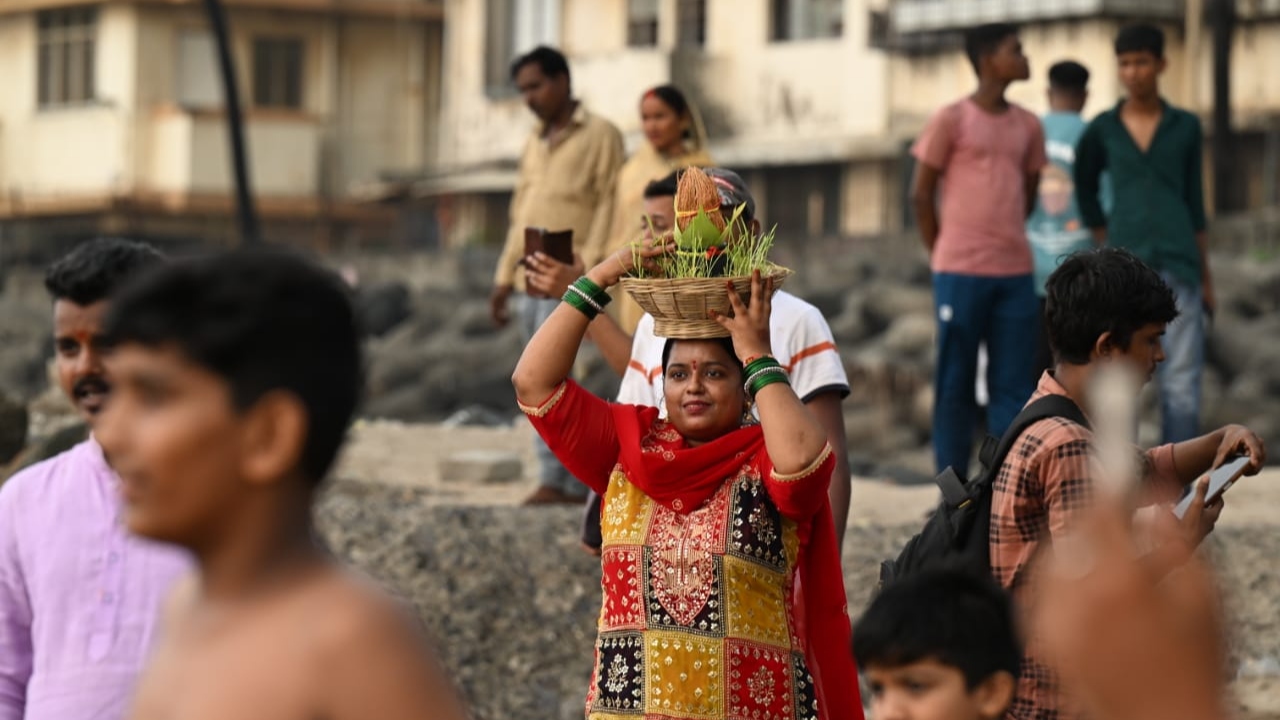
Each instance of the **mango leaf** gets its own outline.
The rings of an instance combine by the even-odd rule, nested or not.
[[[684,246],[684,234],[679,225],[678,220],[672,229],[672,236],[678,248]],[[654,235],[655,239],[659,236],[655,233]]]
[[[691,223],[685,228],[684,232],[677,235],[677,245],[682,249],[686,250],[703,251],[713,245],[719,244],[721,237],[721,232],[711,220],[704,210],[700,210]]]

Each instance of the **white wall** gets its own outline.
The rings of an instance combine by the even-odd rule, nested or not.
[[[425,159],[423,124],[427,122],[425,103],[426,73],[436,69],[427,65],[423,24],[401,25],[384,21],[350,21],[338,31],[342,61],[341,74],[342,98],[335,114],[339,120],[338,165],[340,172],[340,189],[354,182],[373,178],[385,170],[407,171],[420,169]]]
[[[532,116],[515,96],[495,100],[485,94],[485,0],[445,0],[445,35],[443,55],[444,85],[442,95],[438,155],[442,168],[453,168],[514,160],[518,155],[526,135],[533,126]]]
[[[36,24],[34,14],[0,16],[0,73],[5,79],[5,89],[0,98],[0,189],[3,193],[31,198],[54,198],[116,192],[132,183],[132,172],[127,160],[129,107],[136,89],[133,81],[132,24],[135,10],[130,6],[108,5],[100,7],[95,82],[99,101],[83,106],[37,109]]]
[[[151,165],[147,168],[147,190],[164,194],[229,195],[232,189],[230,159],[227,150],[225,125],[221,116],[174,112],[154,119],[149,137]],[[269,149],[265,152],[251,152],[249,166],[255,194],[264,197],[296,198],[314,196],[319,188],[319,126],[304,119],[260,119],[247,127],[246,137],[249,147]]]
[[[561,47],[569,56],[576,94],[593,110],[615,122],[634,145],[638,140],[638,100],[645,88],[674,80],[701,95],[705,115],[718,114],[729,133],[719,143],[725,154],[743,163],[785,160],[794,144],[799,155],[856,155],[865,144],[856,141],[883,135],[887,126],[886,88],[888,64],[884,56],[866,46],[868,0],[846,0],[845,34],[838,39],[774,43],[768,42],[768,0],[707,0],[706,46],[696,54],[671,53],[675,37],[675,2],[662,2],[658,48],[626,48],[626,0],[564,0]],[[516,98],[490,98],[484,90],[485,0],[448,0],[446,7],[446,67],[440,153],[446,167],[455,168],[514,161],[534,121]]]

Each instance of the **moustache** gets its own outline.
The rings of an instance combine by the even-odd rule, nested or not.
[[[77,396],[93,393],[97,393],[106,394],[110,389],[110,385],[101,375],[91,375],[80,379],[72,386],[73,394]]]

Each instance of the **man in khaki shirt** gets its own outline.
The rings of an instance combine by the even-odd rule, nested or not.
[[[616,127],[603,118],[589,112],[572,96],[570,73],[565,56],[550,47],[539,47],[513,62],[511,75],[528,106],[541,122],[527,140],[520,162],[519,176],[510,208],[510,229],[497,267],[491,299],[491,316],[500,328],[510,321],[508,303],[514,291],[518,321],[526,342],[561,300],[525,293],[523,262],[525,228],[535,227],[553,231],[572,230],[574,250],[585,255],[584,248],[602,248],[612,215],[616,177],[625,157],[622,137]],[[568,473],[540,439],[535,439],[539,468],[539,488],[526,500],[526,504],[581,503],[587,490]],[[599,259],[585,257],[588,267]]]

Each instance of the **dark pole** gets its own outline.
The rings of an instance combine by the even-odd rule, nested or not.
[[[1231,49],[1235,23],[1235,0],[1210,0],[1210,23],[1212,27],[1213,123],[1212,148],[1213,152],[1214,202],[1216,212],[1221,213],[1237,209],[1234,175],[1234,136],[1231,123]]]
[[[215,39],[223,88],[227,124],[236,195],[236,207],[241,244],[254,245],[260,242],[258,219],[252,195],[250,180],[246,162],[246,150],[237,80],[230,48],[226,19],[220,0],[204,0]]]

